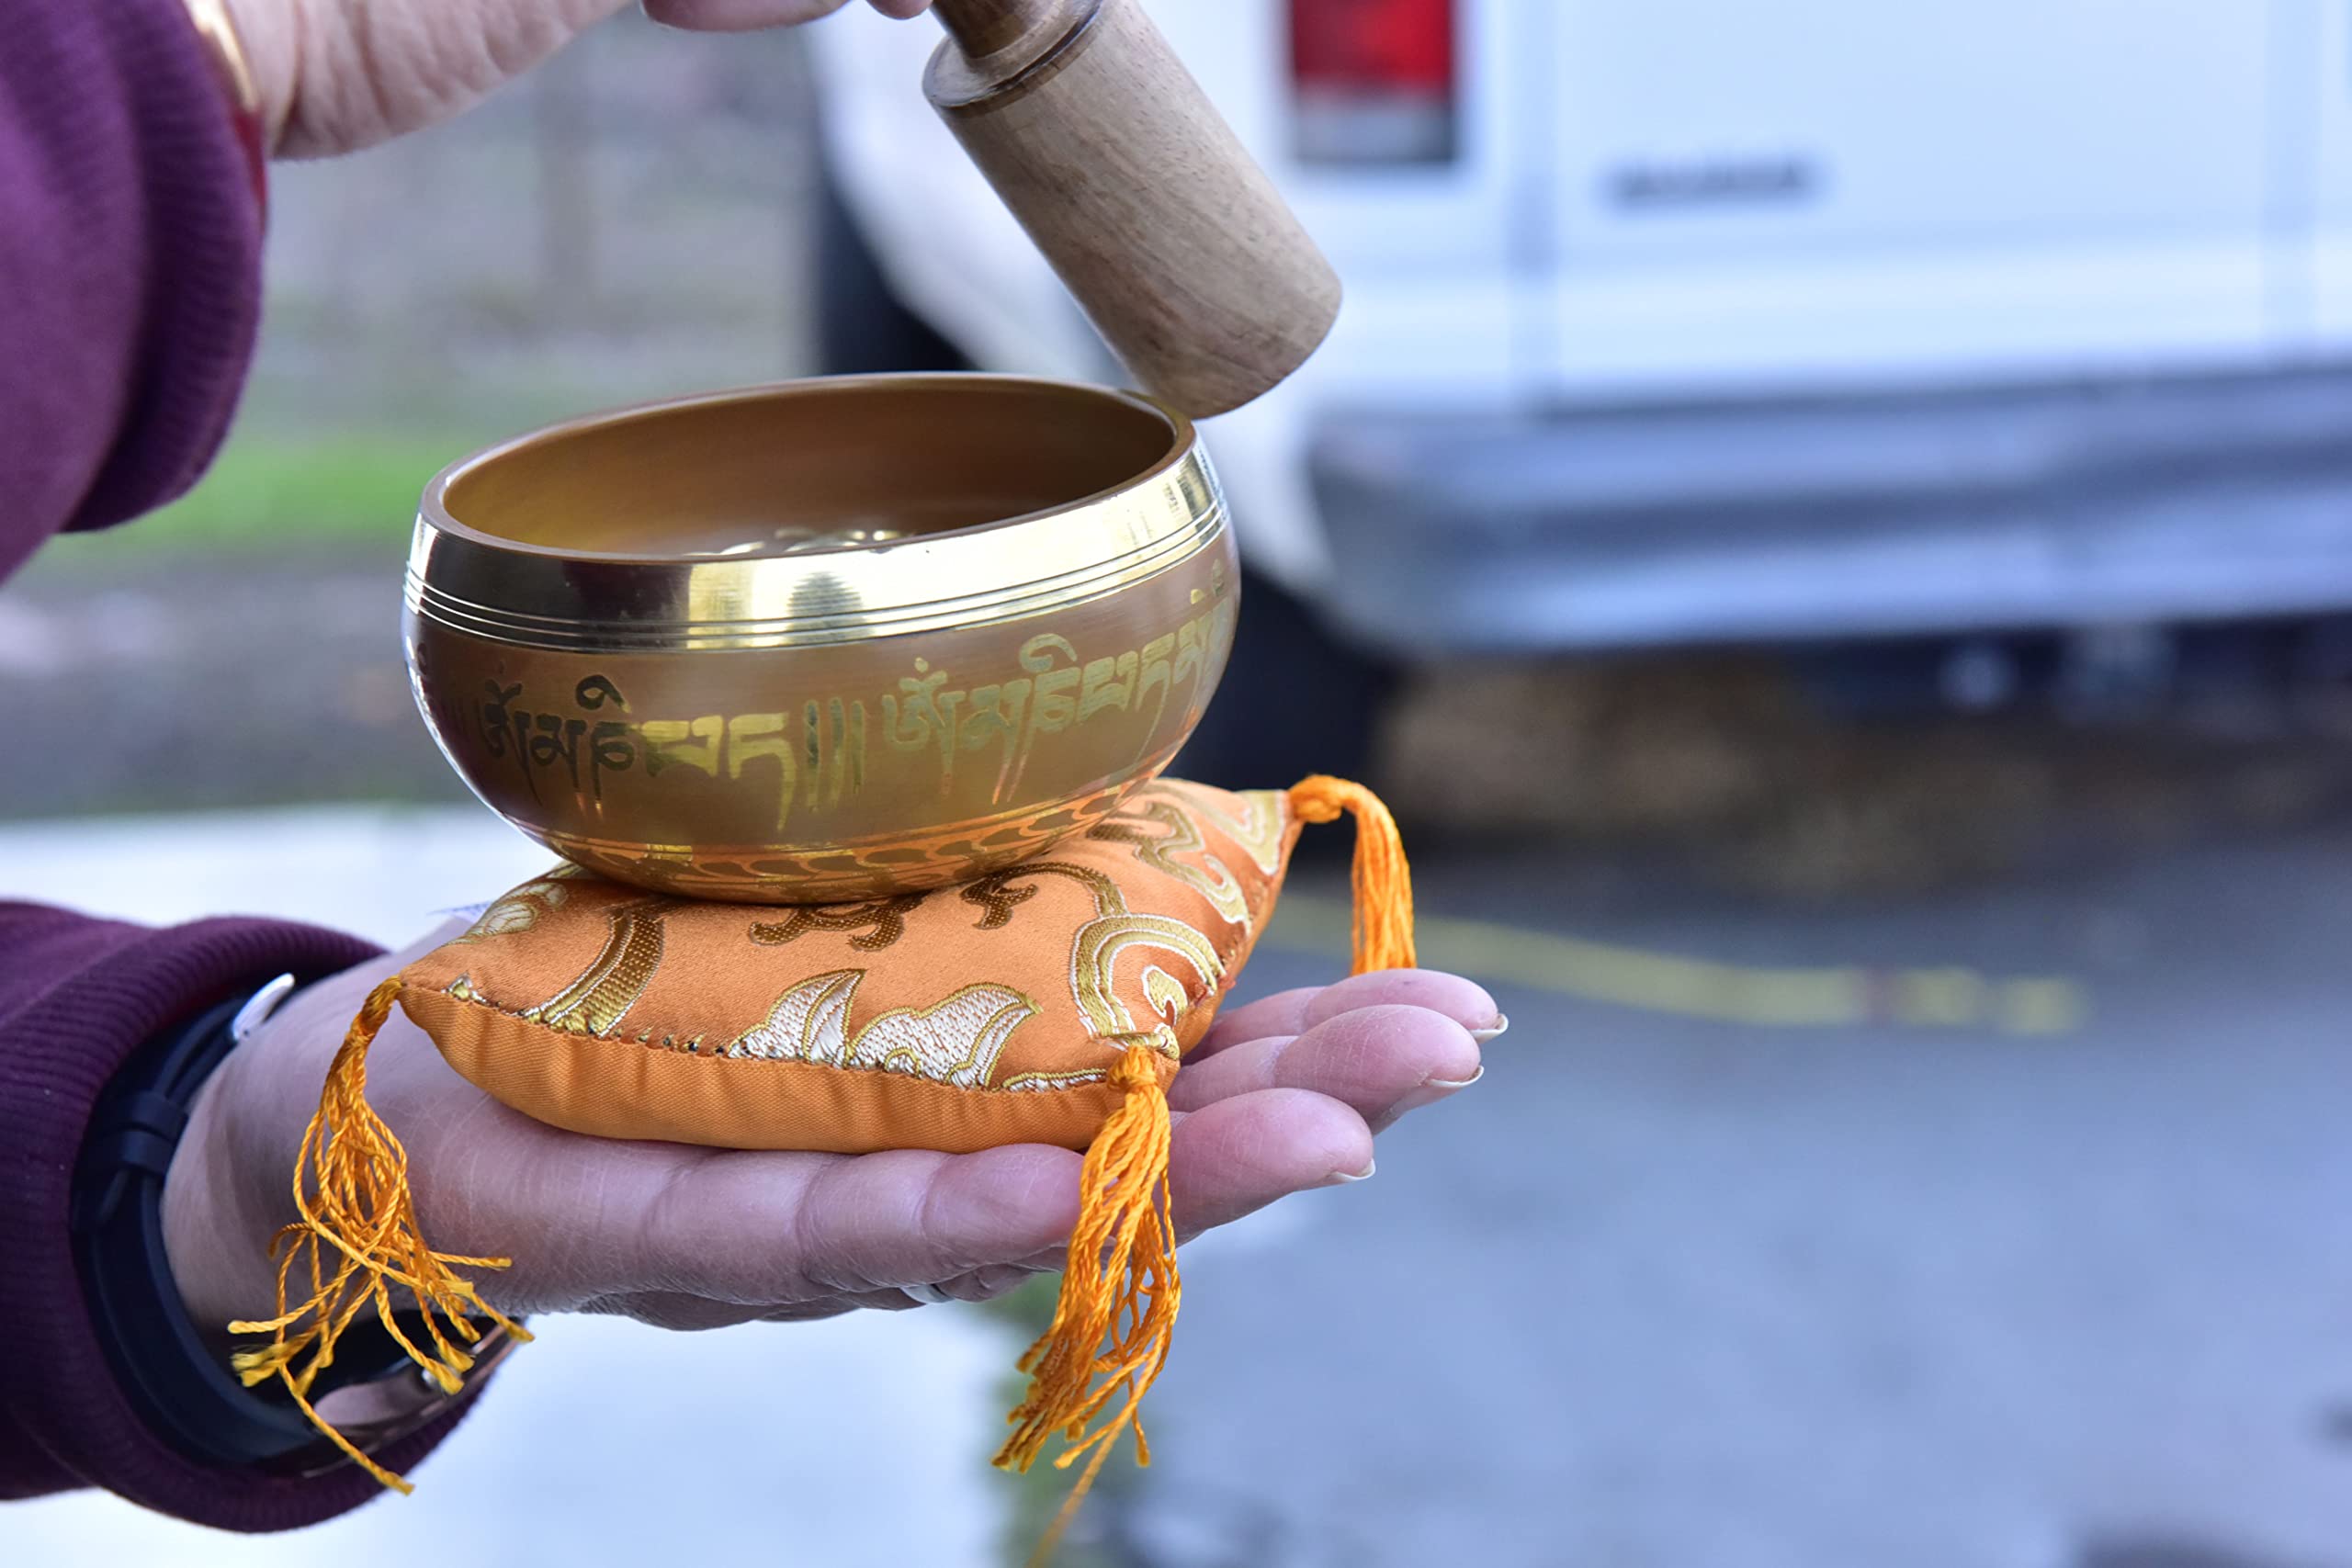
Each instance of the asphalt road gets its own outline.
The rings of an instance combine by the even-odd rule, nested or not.
[[[1988,997],[2023,977],[2073,1006],[1950,1024],[1762,1025],[1600,1004],[1524,980],[1494,987],[1513,1021],[1481,1085],[1389,1139],[1373,1182],[1321,1194],[1191,1261],[1177,1361],[1158,1393],[1154,1483],[1118,1529],[1154,1565],[1696,1565],[1733,1568],[2233,1568],[2352,1562],[2352,1268],[2340,1219],[2352,1190],[2346,1020],[2352,1015],[2352,835],[2202,851],[2091,878],[1833,913],[1747,907],[1538,860],[1423,862],[1424,905],[1437,911],[1764,966],[1869,965],[1865,993],[1902,995],[1901,969],[1975,970]],[[1525,942],[1456,931],[1440,957],[1466,968],[1524,970]],[[1651,1007],[1719,1010],[1736,971],[1713,970],[1652,990]],[[1322,960],[1282,951],[1262,955],[1250,978],[1265,988],[1314,980]]]

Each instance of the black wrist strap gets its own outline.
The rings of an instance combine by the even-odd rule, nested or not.
[[[198,1089],[237,1043],[232,1026],[253,993],[240,993],[143,1045],[111,1081],[97,1106],[77,1163],[71,1221],[77,1266],[100,1341],[125,1395],[156,1435],[187,1456],[212,1465],[243,1467],[282,1460],[322,1447],[318,1432],[281,1390],[266,1384],[248,1391],[218,1356],[184,1307],[165,1252],[163,1219],[164,1183]],[[409,1363],[380,1325],[356,1325],[337,1344],[335,1359],[310,1392],[314,1401],[336,1388],[385,1377]],[[264,1247],[269,1237],[221,1237],[220,1245]]]

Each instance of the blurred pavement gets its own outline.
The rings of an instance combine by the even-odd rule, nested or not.
[[[2335,829],[2000,889],[1804,912],[1545,855],[1425,854],[1419,867],[1434,960],[1516,977],[1494,987],[1514,1021],[1480,1087],[1385,1139],[1375,1181],[1292,1201],[1190,1252],[1177,1354],[1151,1402],[1157,1465],[1128,1504],[1091,1509],[1079,1532],[1104,1560],[1168,1568],[1596,1565],[1600,1568],[2311,1568],[2352,1562],[2352,1257],[2335,1245],[2352,1184],[2342,1049],[2352,1008],[2352,835]],[[552,1323],[408,1499],[302,1536],[256,1544],[196,1533],[87,1497],[0,1512],[1,1557],[31,1567],[107,1561],[562,1563],[995,1561],[1006,1489],[985,1468],[1014,1345],[977,1313],[929,1312],[678,1339],[595,1320]],[[487,897],[543,858],[476,812],[353,810],[17,826],[0,830],[0,879],[11,891],[158,917],[228,908],[279,909],[399,940],[437,908]],[[1948,1011],[1959,1024],[1726,1024],[1697,1017],[1731,995],[1675,985],[1798,966],[1817,981],[1918,970],[2065,980],[2087,1006],[2019,1033],[1995,1012]],[[1663,967],[1639,1011],[1527,982],[1591,985],[1548,931],[1716,961],[1713,971]],[[1328,977],[1335,885],[1317,870],[1248,976],[1250,993]]]
[[[1385,1139],[1379,1177],[1326,1204],[1270,1254],[1193,1261],[1176,1366],[1157,1394],[1155,1485],[1130,1534],[1160,1568],[1629,1565],[1722,1568],[2303,1568],[2352,1562],[2352,1259],[2339,1245],[2352,1177],[2344,1051],[2352,1012],[2352,839],[2340,832],[2178,857],[2097,877],[1817,913],[1736,904],[1533,856],[1418,863],[1423,908],[1756,964],[1970,965],[1988,976],[2058,976],[2083,988],[2088,1013],[2072,1032],[2012,1034],[1991,1026],[1764,1029],[1593,1005],[1521,985],[1493,987],[1513,1021],[1479,1087]],[[1312,982],[1325,964],[1275,951],[1252,966],[1255,988]],[[1477,950],[1424,953],[1477,971]]]

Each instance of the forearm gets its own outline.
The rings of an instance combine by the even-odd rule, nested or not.
[[[75,1270],[69,1224],[73,1170],[99,1095],[134,1050],[173,1023],[284,972],[309,978],[341,970],[371,955],[368,945],[330,931],[269,921],[221,919],[153,931],[27,905],[0,905],[0,1341],[11,1348],[0,1361],[0,1497],[29,1496],[81,1485],[99,1485],[149,1507],[218,1528],[255,1531],[300,1526],[341,1513],[377,1495],[376,1483],[350,1467],[309,1480],[211,1467],[182,1456],[147,1428],[116,1384]],[[401,1443],[395,1463],[412,1465],[447,1429],[446,1421]],[[267,1236],[219,1236],[218,1245],[264,1247]]]
[[[0,576],[6,576],[53,532],[115,524],[166,501],[191,484],[220,443],[249,361],[258,315],[261,212],[228,99],[180,0],[119,0],[62,6],[52,0],[0,0]]]

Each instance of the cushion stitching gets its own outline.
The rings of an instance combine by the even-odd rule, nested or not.
[[[1025,1096],[1102,1088],[1102,1078],[1076,1083],[1047,1083],[1036,1089],[1012,1089],[986,1084],[962,1088],[877,1066],[816,1063],[798,1058],[729,1057],[718,1055],[665,1050],[664,1055],[697,1056],[708,1062],[729,1061],[802,1066],[840,1072],[885,1074],[911,1082],[933,1083],[947,1092]],[[633,1039],[550,1029],[478,995],[458,998],[443,988],[428,992],[457,1003],[480,1007],[551,1037],[649,1050],[662,1049]],[[1096,1043],[1104,1043],[1120,1037],[1093,1037]]]

